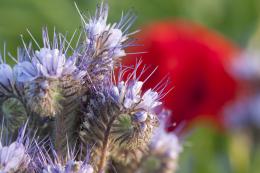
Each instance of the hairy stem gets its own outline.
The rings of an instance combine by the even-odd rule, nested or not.
[[[100,161],[98,165],[98,173],[104,173],[105,167],[106,169],[107,160],[109,149],[109,138],[112,126],[113,123],[116,118],[116,116],[112,117],[108,124],[107,128],[105,132],[103,143],[102,149],[101,152],[101,157]]]
[[[63,116],[60,115],[56,117],[55,124],[55,145],[56,151],[59,156],[60,156],[64,155],[62,154],[63,150],[63,146],[64,136],[66,140],[66,137],[67,139],[65,128],[64,120]]]
[[[73,105],[69,106],[64,106],[64,110],[55,117],[55,135],[54,133],[55,141],[55,146],[57,153],[60,157],[63,157],[67,152],[67,145],[70,144],[75,145],[75,137],[76,125],[78,121],[77,118],[77,111],[77,106],[76,105]]]
[[[54,134],[55,146],[57,153],[60,157],[63,157],[67,152],[67,150],[69,146],[66,145],[70,144],[75,145],[76,137],[75,138],[76,127],[77,129],[76,125],[78,122],[78,117],[77,112],[78,108],[78,104],[77,100],[73,100],[73,101],[68,103],[69,98],[63,103],[63,110],[55,116],[55,132]]]
[[[62,94],[62,98],[59,103],[61,106],[61,111],[56,113],[55,118],[55,130],[54,137],[55,145],[57,152],[58,156],[63,157],[67,153],[68,145],[75,145],[76,139],[77,124],[79,119],[78,112],[79,107],[80,103],[79,98],[79,94],[81,90],[78,81],[71,79],[71,76],[66,76],[60,81],[61,83],[60,85],[62,89],[61,96]]]

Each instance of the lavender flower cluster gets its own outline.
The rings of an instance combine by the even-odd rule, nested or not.
[[[173,172],[177,169],[178,156],[182,149],[181,143],[175,134],[168,134],[164,124],[167,118],[160,118],[163,106],[161,100],[168,92],[168,79],[164,79],[153,88],[144,91],[143,86],[150,76],[144,77],[149,68],[142,67],[141,60],[135,66],[125,67],[120,65],[120,61],[127,53],[125,49],[132,46],[136,46],[135,39],[130,37],[137,32],[129,32],[130,27],[135,22],[136,16],[129,12],[122,16],[119,22],[111,24],[107,23],[108,11],[108,3],[101,3],[97,8],[94,16],[87,17],[76,7],[81,17],[82,29],[73,33],[72,37],[68,39],[66,35],[54,31],[51,38],[46,27],[42,30],[42,43],[37,42],[29,30],[28,32],[34,42],[28,44],[22,39],[23,45],[18,50],[17,57],[9,56],[15,63],[13,67],[7,63],[5,53],[0,58],[0,99],[2,128],[0,148],[0,173],[72,173],[135,172],[159,172],[164,173]],[[150,159],[155,157],[158,163],[156,168],[150,169],[153,165],[146,164]],[[25,131],[35,131],[32,135]]]

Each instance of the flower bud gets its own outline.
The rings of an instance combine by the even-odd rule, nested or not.
[[[148,113],[144,111],[139,111],[141,112],[136,112],[133,116],[133,121],[136,122],[142,122],[146,121],[148,114]]]

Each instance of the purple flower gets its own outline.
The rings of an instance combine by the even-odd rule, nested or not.
[[[153,89],[148,89],[147,91],[143,91],[142,88],[148,78],[141,80],[141,79],[147,69],[145,68],[139,69],[141,64],[141,60],[134,68],[130,67],[120,68],[118,78],[114,77],[114,81],[111,85],[107,92],[116,103],[122,112],[122,117],[128,115],[130,119],[132,127],[130,128],[135,129],[136,134],[140,139],[144,139],[149,142],[152,132],[158,125],[157,109],[161,104],[160,99],[164,89],[163,87],[158,87],[163,89],[158,92]]]
[[[142,122],[146,121],[148,114],[148,113],[144,111],[139,111],[141,112],[136,112],[133,117],[134,121],[137,122]]]
[[[110,94],[114,100],[118,103],[121,108],[122,109],[126,109],[127,112],[131,112],[132,116],[131,117],[134,122],[139,124],[139,129],[143,132],[147,131],[146,130],[148,124],[152,129],[155,124],[151,122],[156,122],[157,120],[155,113],[155,108],[162,104],[159,100],[159,94],[155,91],[153,91],[150,89],[142,94],[142,90],[141,89],[143,85],[143,82],[135,79],[134,79],[127,82],[121,81],[116,85],[112,86],[111,88]]]
[[[182,151],[182,147],[178,138],[174,133],[170,133],[166,132],[165,128],[162,124],[158,129],[155,130],[155,133],[152,139],[150,146],[151,147],[153,152],[156,153],[160,154],[164,154],[171,158],[172,159],[177,160],[181,151]]]
[[[107,23],[108,13],[108,4],[106,3],[102,3],[97,9],[95,16],[91,17],[88,22],[88,23],[84,22],[85,24],[85,30],[87,34],[87,38],[86,40],[87,44],[94,46],[92,48],[97,50],[98,51],[106,50],[109,54],[110,55],[108,55],[111,59],[120,57],[125,56],[125,51],[121,48],[123,48],[123,43],[128,39],[128,35],[124,35],[122,29],[123,28],[120,28],[118,24],[114,23],[113,25]],[[101,41],[102,45],[99,45]]]
[[[31,81],[37,78],[38,77],[43,77],[55,79],[59,78],[63,75],[69,74],[73,74],[77,69],[76,65],[76,60],[71,58],[70,59],[66,59],[65,54],[61,53],[58,49],[42,48],[38,51],[36,51],[34,56],[31,61],[32,62],[26,61],[20,62],[15,66],[15,70],[16,76],[18,81],[22,82],[26,82]]]
[[[4,63],[1,63],[0,66],[0,93],[6,95],[6,93],[11,92],[14,84],[13,70],[12,69],[10,66]]]
[[[148,111],[155,108],[156,107],[162,104],[162,103],[158,101],[159,97],[159,94],[157,92],[153,91],[150,89],[148,90],[144,93],[142,97],[142,101],[140,103],[137,107],[138,108],[143,108]]]
[[[0,170],[4,172],[15,172],[19,170],[26,168],[29,163],[30,159],[30,157],[27,153],[27,149],[25,147],[22,143],[14,142],[7,146],[0,146]]]
[[[96,11],[95,16],[91,17],[87,23],[83,22],[85,23],[85,29],[89,36],[87,37],[97,38],[101,33],[105,31],[107,27],[108,9],[108,5],[102,3],[100,7],[98,7]],[[82,20],[84,20],[85,21],[83,17]]]
[[[142,94],[142,90],[143,82],[135,79],[131,79],[126,82],[125,81],[121,81],[116,85],[112,86],[111,95],[115,101],[116,101],[121,104],[124,108],[131,109],[139,109],[144,110],[148,112],[153,112],[153,111],[157,106],[161,105],[161,102],[159,101],[160,97],[158,93],[157,92],[150,89],[146,91]]]
[[[83,52],[81,57],[79,66],[80,68],[88,71],[93,78],[95,77],[102,80],[104,76],[109,74],[117,64],[121,57],[126,56],[125,48],[131,46],[135,46],[134,40],[130,39],[130,35],[134,34],[136,32],[130,33],[127,32],[137,17],[130,12],[125,15],[123,15],[121,19],[118,23],[110,24],[107,22],[108,12],[108,3],[102,3],[97,9],[95,15],[90,17],[88,21],[86,20],[84,16],[80,13],[83,25],[85,31],[87,36],[83,48]]]
[[[30,58],[18,58],[19,62],[14,68],[15,76],[19,82],[28,82],[40,77],[48,78],[53,79],[57,79],[63,76],[68,75],[72,75],[77,79],[82,77],[85,73],[85,71],[81,71],[77,68],[76,64],[78,55],[76,52],[71,56],[68,57],[67,52],[63,50],[67,48],[62,43],[58,44],[58,40],[64,40],[65,43],[65,38],[55,36],[57,35],[54,32],[54,37],[53,46],[49,41],[48,34],[48,30],[43,30],[43,37],[44,47],[36,51],[25,51],[31,54],[26,56]],[[66,45],[69,46],[71,45]]]
[[[36,67],[38,67],[40,74],[48,78],[57,78],[61,77],[66,60],[65,55],[63,54],[57,49],[42,48],[38,51],[36,51],[34,59]]]
[[[51,156],[49,153],[46,149],[42,147],[38,147],[38,154],[36,159],[38,164],[37,168],[38,172],[47,173],[92,173],[94,172],[93,168],[88,162],[87,156],[85,160],[79,161],[75,160],[76,157],[74,152],[71,152],[69,148],[65,159],[59,156],[56,152],[54,148],[51,149]]]
[[[70,160],[72,161],[68,161],[65,165],[60,164],[62,163],[51,164],[45,165],[42,171],[42,173],[92,173],[94,172],[93,167],[87,164],[83,164],[85,163],[81,161],[76,161]]]
[[[7,173],[11,172],[15,172],[19,171],[21,172],[29,169],[29,165],[31,161],[31,158],[28,153],[31,147],[31,145],[28,138],[26,137],[25,136],[26,124],[22,129],[19,134],[19,137],[13,142],[9,145],[3,145],[1,141],[0,144],[0,172],[7,172]]]
[[[19,62],[14,68],[14,73],[17,81],[20,82],[28,82],[33,80],[37,77],[39,73],[37,68],[34,65],[34,64],[28,61],[22,61],[24,62]]]
[[[13,87],[15,83],[13,73],[13,69],[7,64],[6,63],[5,58],[4,61],[0,53],[0,96],[2,95],[6,95],[11,93],[13,89]]]
[[[161,166],[160,171],[165,170],[169,170],[164,172],[168,172],[177,172],[176,171],[178,167],[178,162],[179,156],[183,149],[182,145],[177,135],[172,132],[170,133],[169,134],[166,130],[166,121],[170,114],[170,111],[164,110],[163,109],[159,115],[160,119],[160,125],[156,130],[155,128],[154,133],[151,139],[150,146],[149,144],[150,152],[151,156],[157,158]]]

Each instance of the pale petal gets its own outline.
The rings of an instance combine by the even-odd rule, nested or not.
[[[34,79],[38,76],[38,72],[35,66],[31,63],[27,61],[23,61],[25,62],[21,62],[17,64],[14,68],[14,75],[17,81],[21,82],[25,82],[30,81]]]

